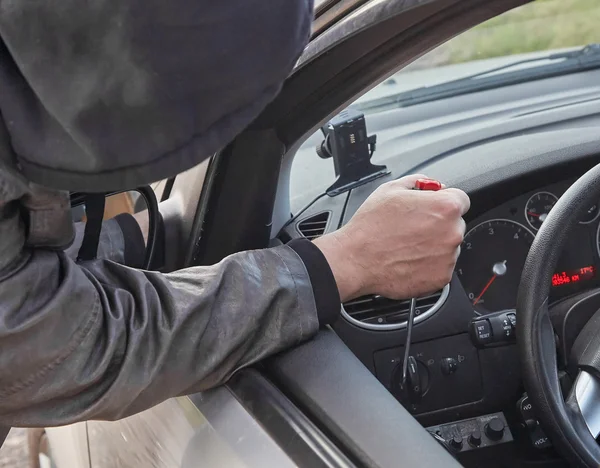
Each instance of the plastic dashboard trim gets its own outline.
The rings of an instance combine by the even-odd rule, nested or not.
[[[355,319],[346,312],[342,303],[341,310],[341,314],[344,319],[354,326],[368,330],[375,331],[386,331],[401,330],[407,328],[407,321],[403,321],[398,323],[392,324],[381,325],[365,323]],[[434,305],[414,318],[414,325],[421,323],[432,316],[442,308],[448,298],[450,291],[450,284],[448,284],[443,288],[440,296]]]

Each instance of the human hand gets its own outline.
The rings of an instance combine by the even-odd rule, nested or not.
[[[378,294],[393,299],[415,297],[438,290],[450,282],[465,231],[465,223],[462,217],[469,209],[470,203],[468,196],[461,190],[450,188],[435,192],[412,190],[417,179],[428,177],[421,175],[411,175],[382,185],[373,192],[347,224],[336,232],[320,237],[313,242],[323,252],[334,274],[342,302],[367,294]]]

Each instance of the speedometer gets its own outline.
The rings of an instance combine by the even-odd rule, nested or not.
[[[519,223],[505,219],[493,219],[478,224],[467,233],[461,246],[461,253],[457,262],[456,271],[467,294],[475,309],[479,313],[486,313],[515,308],[518,288],[522,271],[530,248],[534,239],[532,232]]]

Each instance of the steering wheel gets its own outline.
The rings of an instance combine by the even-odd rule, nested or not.
[[[574,466],[600,467],[600,448],[595,439],[600,433],[600,310],[594,314],[577,337],[572,348],[570,358],[578,372],[572,388],[566,398],[562,393],[558,375],[555,335],[548,313],[548,297],[551,285],[551,279],[559,257],[571,232],[588,208],[600,200],[600,164],[587,172],[565,192],[550,212],[540,229],[532,245],[522,274],[517,301],[517,341],[525,387],[540,423],[558,451]]]

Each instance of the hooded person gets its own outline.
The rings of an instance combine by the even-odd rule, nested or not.
[[[214,2],[199,0],[96,0],[91,2],[0,1],[0,9],[0,295],[0,418],[5,425],[60,425],[89,418],[116,419],[138,412],[172,396],[202,390],[223,382],[234,370],[310,337],[319,327],[319,308],[323,319],[340,309],[333,277],[326,304],[317,304],[301,257],[289,246],[234,255],[216,266],[192,269],[168,275],[126,268],[112,262],[100,260],[77,264],[63,252],[74,236],[68,191],[102,192],[131,188],[169,177],[193,167],[229,142],[275,97],[309,38],[313,4],[307,0]],[[66,385],[72,398],[61,404],[55,402],[65,394]],[[194,351],[193,356],[181,355],[182,345]]]
[[[377,227],[395,236],[366,250],[349,232],[367,233],[374,216],[389,223],[395,222],[397,206],[378,202],[378,197],[406,196],[423,205],[408,216],[426,216],[444,203],[445,210],[415,224],[437,223],[440,232],[465,232],[460,217],[469,205],[460,191],[444,190],[448,194],[425,196],[406,189],[414,179],[381,188],[360,218],[339,237],[324,236],[319,246],[305,240],[278,247],[234,254],[213,266],[195,267],[167,274],[129,268],[105,259],[77,263],[63,251],[73,239],[69,191],[100,192],[130,189],[186,171],[224,146],[249,124],[277,94],[308,40],[312,17],[311,0],[253,0],[231,1],[185,0],[94,0],[90,1],[0,0],[0,327],[0,422],[7,426],[55,426],[91,419],[117,419],[142,411],[170,397],[201,391],[219,385],[238,369],[312,337],[320,325],[337,318],[341,299],[364,293],[380,292],[395,296],[432,290],[448,282],[460,235],[445,243],[420,235],[419,242],[437,243],[436,248],[422,250],[432,258],[423,268],[442,272],[438,278],[416,279],[408,286],[392,291],[376,285],[400,285],[404,267],[420,272],[408,261],[378,266],[380,256],[393,261],[397,248],[388,242],[404,241],[411,250],[412,223]],[[344,266],[350,258],[355,261],[369,281]],[[357,262],[362,249],[374,259],[372,269],[366,257]]]

